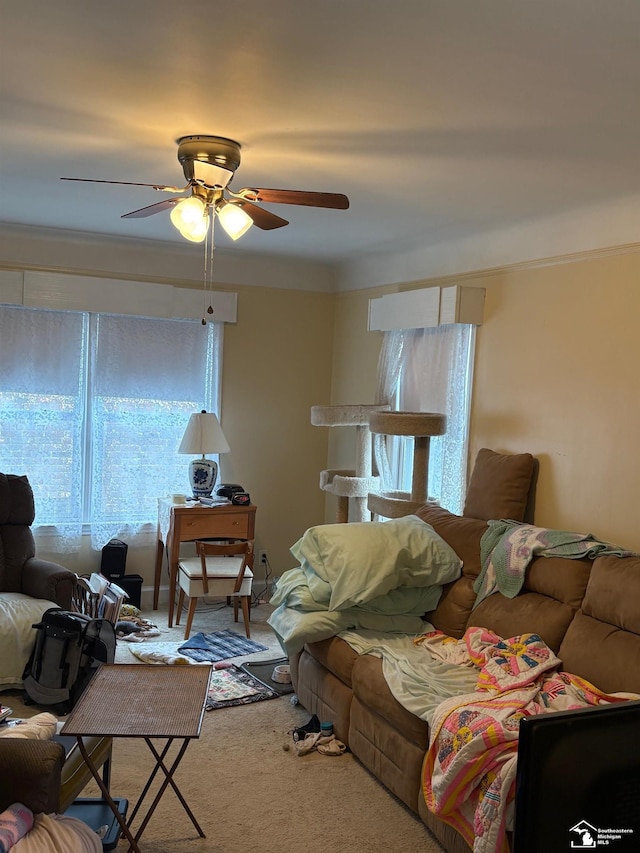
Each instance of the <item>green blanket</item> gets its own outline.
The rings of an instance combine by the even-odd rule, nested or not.
[[[524,582],[526,569],[535,555],[547,557],[558,556],[570,559],[593,558],[599,555],[635,556],[635,552],[626,550],[616,545],[598,539],[591,534],[584,534],[538,527],[509,520],[493,520],[488,522],[488,528],[481,540],[481,571],[473,586],[477,594],[474,607],[494,592],[499,592],[509,598],[515,597],[520,591]]]

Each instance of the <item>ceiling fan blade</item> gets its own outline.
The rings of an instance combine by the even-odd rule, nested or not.
[[[181,197],[175,197],[162,201],[128,213],[121,216],[121,218],[142,218],[147,217],[168,209],[184,199]]]
[[[244,199],[240,199],[233,202],[247,213],[257,227],[263,230],[271,230],[283,227],[289,224],[288,220],[281,217]]]
[[[174,186],[134,182],[116,181],[96,179],[89,179],[70,177],[62,177],[61,180],[83,182],[92,182],[110,184],[150,187],[158,191],[179,192],[183,192],[187,189],[189,185],[183,188]]]
[[[277,189],[252,188],[246,188],[239,191],[239,195],[251,201],[263,201],[268,203],[289,204],[345,210],[349,208],[349,200],[346,195],[336,193],[314,192]]]

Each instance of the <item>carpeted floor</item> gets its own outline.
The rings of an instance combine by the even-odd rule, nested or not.
[[[283,650],[266,620],[273,610],[267,603],[251,608],[251,640],[266,647],[262,652],[253,651],[230,659],[235,664],[240,664],[248,660],[267,660],[283,655]],[[200,632],[207,634],[218,631],[230,630],[245,638],[244,628],[242,622],[235,623],[233,619],[233,608],[217,601],[210,604],[205,600],[199,600],[190,635],[190,639]],[[166,607],[155,611],[151,610],[143,611],[141,615],[156,626],[161,635],[148,638],[149,643],[175,644],[176,649],[185,642],[184,633],[186,614],[182,613],[180,625],[169,628]],[[116,651],[116,662],[136,663],[137,659],[131,652],[130,647],[138,646],[143,647],[143,643],[131,644],[119,639]]]
[[[204,715],[201,737],[191,743],[176,774],[176,782],[207,836],[201,840],[172,790],[167,789],[141,839],[142,853],[237,853],[253,848],[270,853],[344,853],[439,853],[442,849],[421,822],[368,773],[351,754],[332,757],[312,753],[299,757],[293,748],[290,730],[309,721],[309,712],[291,702],[291,695],[264,702],[212,710]],[[134,802],[154,762],[144,740],[122,738],[114,742],[111,794]],[[262,657],[264,661],[282,656],[282,651],[266,622],[270,610],[264,604],[252,612],[252,638],[268,647],[265,652],[232,659],[235,664]],[[193,631],[236,630],[230,608],[199,613]],[[157,623],[163,634],[156,639],[182,641],[184,628],[166,629],[166,611],[143,614]],[[39,709],[23,707],[17,694],[10,699],[5,693],[3,699],[19,715],[31,716]],[[128,663],[137,662],[124,643],[118,643],[116,660]],[[100,795],[94,782],[83,791],[85,797]],[[123,840],[116,849],[121,853],[128,848]]]

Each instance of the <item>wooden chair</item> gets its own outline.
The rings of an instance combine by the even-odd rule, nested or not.
[[[87,615],[93,618],[98,618],[98,609],[99,597],[98,593],[94,592],[86,578],[76,575],[75,578],[70,611],[76,612]]]
[[[204,596],[223,597],[233,600],[234,614],[234,621],[238,623],[238,603],[242,608],[246,636],[250,639],[250,608],[253,574],[248,562],[253,552],[253,542],[243,541],[223,544],[197,540],[195,544],[197,557],[180,559],[178,566],[179,599],[176,626],[179,622],[185,596],[189,599],[185,636],[185,641],[189,637],[198,599]]]

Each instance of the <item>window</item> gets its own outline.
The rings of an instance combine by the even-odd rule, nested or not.
[[[475,325],[456,323],[428,328],[391,331],[386,331],[380,358],[378,399],[390,403],[392,409],[403,411],[439,412],[447,416],[447,433],[430,439],[428,494],[453,513],[462,512],[466,487],[467,454],[473,360],[475,341]],[[413,456],[413,438],[386,437],[388,467],[380,465],[384,490],[411,491]]]
[[[50,525],[63,548],[78,547],[83,525],[90,524],[93,547],[99,548],[113,536],[132,533],[157,520],[157,497],[182,489],[187,490],[188,459],[176,453],[190,414],[197,410],[218,411],[220,358],[223,325],[192,321],[8,307],[0,307],[0,321],[0,471],[27,475],[35,493],[36,525]]]

